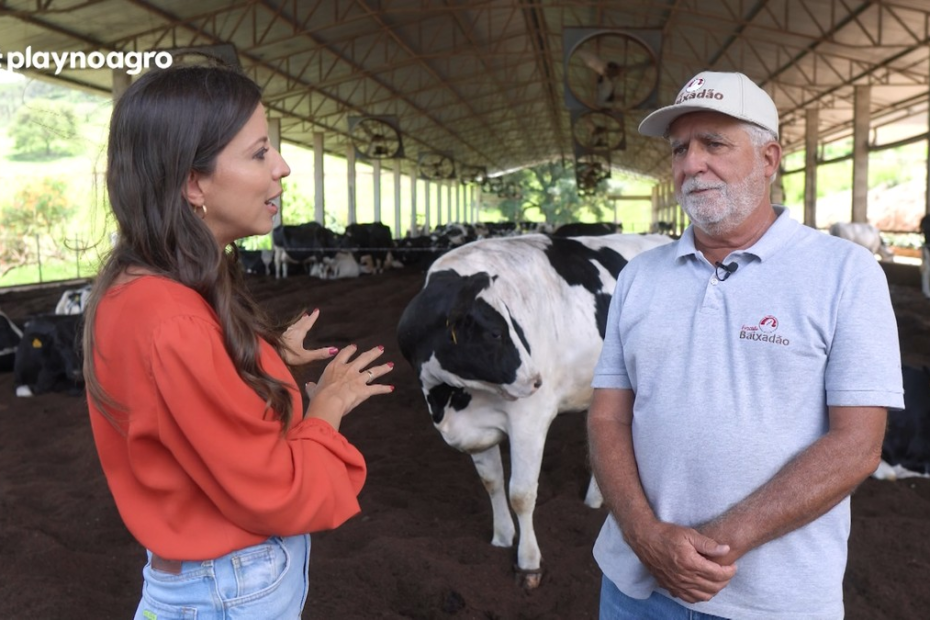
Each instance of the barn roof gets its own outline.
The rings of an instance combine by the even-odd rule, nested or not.
[[[358,118],[372,116],[398,130],[403,144],[402,170],[412,173],[423,154],[449,156],[459,166],[484,167],[490,175],[555,158],[585,157],[606,139],[611,166],[657,177],[666,175],[667,148],[658,140],[640,137],[635,129],[646,112],[670,102],[686,80],[702,69],[743,71],[772,95],[780,112],[782,140],[788,151],[803,149],[806,109],[819,108],[819,132],[825,141],[851,135],[855,86],[870,85],[873,147],[927,134],[930,61],[930,3],[920,0],[422,0],[6,0],[0,9],[0,39],[5,67],[11,51],[121,52],[231,45],[243,69],[264,87],[266,108],[280,119],[283,139],[311,147],[314,132],[324,132],[326,150],[344,156],[353,131],[363,142],[378,132],[361,126]],[[21,71],[109,94],[114,76],[109,69],[66,68],[57,75],[52,68]]]

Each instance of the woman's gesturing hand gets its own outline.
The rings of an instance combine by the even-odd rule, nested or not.
[[[338,352],[337,347],[326,347],[308,350],[304,348],[304,341],[309,331],[314,325],[318,318],[320,313],[319,309],[315,309],[309,314],[303,314],[299,319],[289,326],[282,336],[282,342],[284,346],[282,357],[287,364],[291,366],[305,365],[312,362],[329,358]]]
[[[363,352],[353,359],[358,346],[350,345],[340,351],[325,368],[318,382],[308,382],[304,388],[311,399],[304,417],[315,417],[328,421],[337,431],[343,417],[373,395],[391,393],[395,386],[376,383],[378,379],[390,372],[395,364],[389,362],[368,368],[370,364],[383,354],[384,348],[379,346]]]

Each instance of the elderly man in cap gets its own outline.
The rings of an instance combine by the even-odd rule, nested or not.
[[[595,395],[587,417],[592,465],[610,512],[593,550],[602,572],[601,618],[838,619],[844,617],[843,588],[850,520],[849,493],[878,467],[888,407],[903,407],[899,345],[886,277],[866,249],[799,224],[783,207],[771,204],[769,187],[781,160],[778,113],[771,97],[741,73],[702,72],[687,83],[671,105],[653,112],[639,125],[641,134],[665,138],[671,147],[672,173],[677,199],[692,222],[678,241],[639,255],[621,272],[612,301],[604,346],[594,376]]]

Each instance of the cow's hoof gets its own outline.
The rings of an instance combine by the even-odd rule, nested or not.
[[[541,567],[536,569],[526,569],[522,568],[517,565],[514,565],[515,576],[518,584],[524,589],[529,591],[538,588],[541,583],[544,571]]]

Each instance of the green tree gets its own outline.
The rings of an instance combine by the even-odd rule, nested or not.
[[[0,210],[0,227],[5,231],[0,240],[0,277],[16,267],[38,262],[40,252],[43,258],[64,258],[63,248],[54,240],[63,232],[75,210],[68,200],[68,187],[66,182],[46,177],[26,184],[16,195],[13,202]]]
[[[72,104],[63,101],[35,100],[27,103],[18,110],[14,121],[9,130],[10,137],[14,139],[14,150],[18,155],[30,157],[51,157],[55,155],[67,155],[79,150],[79,131],[77,118]]]
[[[575,178],[574,166],[569,162],[554,161],[523,169],[508,176],[505,181],[505,198],[498,206],[504,218],[516,221],[526,220],[533,210],[537,211],[545,222],[554,225],[581,220],[583,215],[588,214],[593,215],[595,219],[602,219],[611,208],[605,192],[599,192],[592,196],[580,196]]]
[[[286,177],[282,182],[283,219],[285,224],[292,225],[313,221],[315,216],[314,203],[313,198],[306,192],[303,189],[297,181]]]

